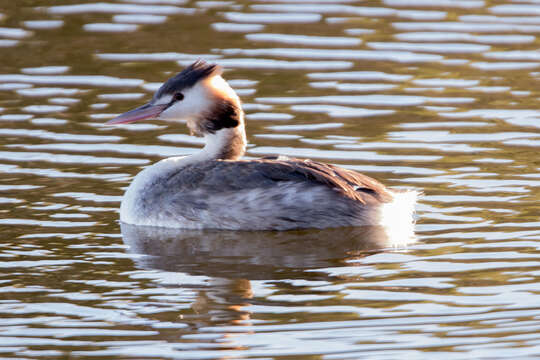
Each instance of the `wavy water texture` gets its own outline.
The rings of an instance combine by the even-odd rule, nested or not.
[[[205,1],[174,0],[64,1],[33,0],[16,7],[14,0],[0,0],[0,268],[0,357],[15,359],[241,359],[531,359],[540,357],[540,182],[538,152],[540,145],[539,68],[540,1],[430,0],[245,0]],[[414,229],[400,222],[403,208],[387,209],[384,228],[371,227],[275,232],[178,231],[118,225],[118,210],[122,193],[138,171],[163,157],[193,154],[202,146],[202,139],[190,137],[184,123],[147,122],[110,127],[103,124],[118,114],[147,102],[165,79],[200,57],[224,66],[224,76],[243,99],[248,135],[247,159],[279,154],[316,159],[366,173],[394,189],[422,191],[416,210]],[[409,204],[416,192],[400,192],[403,201]]]

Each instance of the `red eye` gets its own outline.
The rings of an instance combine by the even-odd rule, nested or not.
[[[184,95],[181,93],[175,93],[173,96],[173,100],[176,101],[180,101],[184,99]]]

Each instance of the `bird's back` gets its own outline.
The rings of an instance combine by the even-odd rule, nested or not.
[[[138,205],[146,225],[189,228],[204,228],[258,230],[282,230],[298,228],[323,228],[343,226],[374,225],[377,221],[377,211],[380,206],[393,200],[393,194],[383,185],[370,177],[332,165],[306,160],[280,158],[238,161],[211,160],[190,164],[164,174],[148,184],[138,199]]]

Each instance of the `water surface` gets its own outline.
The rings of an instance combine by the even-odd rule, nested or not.
[[[100,2],[80,1],[0,0],[0,271],[0,357],[18,359],[76,358],[93,359],[213,359],[217,358],[298,359],[409,359],[534,358],[540,356],[540,267],[539,174],[540,120],[538,84],[540,77],[540,5],[535,1],[488,0],[276,1],[245,1],[135,0]],[[421,189],[425,194],[418,207],[417,243],[391,247],[376,229],[340,229],[283,233],[187,232],[180,234],[119,226],[117,209],[124,190],[138,170],[164,157],[194,153],[202,143],[188,136],[187,128],[158,121],[107,128],[103,122],[149,99],[161,82],[199,57],[223,65],[228,79],[243,99],[247,118],[249,158],[277,154],[313,158],[367,173],[392,187]]]

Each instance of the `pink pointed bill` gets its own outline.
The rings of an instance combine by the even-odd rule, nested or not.
[[[155,105],[149,104],[144,105],[120,115],[108,121],[105,125],[122,124],[129,123],[147,119],[157,118],[159,115],[167,106],[166,104]]]

